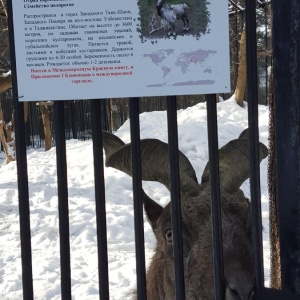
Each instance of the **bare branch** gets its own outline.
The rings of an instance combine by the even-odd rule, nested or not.
[[[161,26],[157,28],[155,28],[155,26],[157,22],[157,18],[155,13],[154,12],[151,19],[151,23],[148,25],[152,28],[151,29],[149,33],[149,35],[153,34],[154,32],[159,31],[159,30],[164,28],[165,27]]]

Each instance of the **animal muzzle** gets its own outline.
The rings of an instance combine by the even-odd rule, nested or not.
[[[253,297],[254,290],[253,289],[253,284],[252,286],[248,284],[243,284],[236,286],[229,286],[227,283],[225,294],[225,300],[251,300]]]

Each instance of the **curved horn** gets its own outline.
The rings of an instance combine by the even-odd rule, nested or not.
[[[141,162],[142,180],[156,181],[165,185],[170,190],[169,158],[168,151],[168,144],[156,139],[144,139],[140,141],[141,157]],[[103,140],[103,145],[106,155],[106,166],[114,168],[124,172],[132,177],[131,158],[131,144],[124,144],[124,142],[114,135],[104,131],[102,136]],[[185,196],[197,196],[200,191],[200,187],[197,181],[195,171],[187,157],[180,151],[179,152],[180,185],[181,194]]]
[[[237,191],[244,181],[249,178],[250,174],[250,157],[249,148],[248,131],[244,130],[238,139],[233,140],[229,142],[219,150],[219,164],[220,184],[221,190],[224,190],[229,193],[233,193]],[[267,147],[263,144],[259,142],[260,162],[267,157],[268,153]],[[203,172],[201,184],[204,184],[209,181],[209,162],[208,162]]]
[[[145,139],[140,141],[141,157],[141,161],[142,179],[144,180],[160,182],[170,190],[169,158],[168,153],[168,144],[156,139]],[[199,195],[200,187],[197,181],[195,172],[191,164],[185,155],[179,151],[180,186],[181,194],[187,196],[194,196]],[[132,176],[131,161],[131,144],[126,144],[107,158],[106,161],[106,165],[122,171],[131,176]]]

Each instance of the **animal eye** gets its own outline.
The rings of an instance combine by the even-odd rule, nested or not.
[[[168,243],[172,243],[172,229],[168,229],[165,233],[165,236]]]

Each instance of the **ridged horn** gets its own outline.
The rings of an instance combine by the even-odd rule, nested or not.
[[[171,186],[170,181],[169,167],[168,144],[156,139],[144,139],[140,141],[141,157],[141,161],[142,179],[144,180],[160,182],[170,190]],[[194,196],[198,195],[200,188],[197,181],[195,172],[191,164],[184,154],[179,151],[180,186],[181,194],[187,196]],[[131,144],[126,144],[107,158],[106,161],[106,165],[122,171],[131,176],[132,176],[131,161]]]
[[[223,190],[229,193],[235,193],[246,179],[248,179],[250,175],[250,155],[249,151],[248,128],[241,133],[239,138],[231,141],[226,144],[226,145],[219,149],[219,164],[220,186],[221,190]],[[260,162],[267,157],[268,153],[267,147],[263,144],[259,142]],[[209,161],[204,170],[202,177],[201,184],[206,184],[209,180]]]

